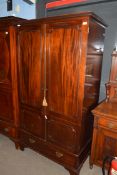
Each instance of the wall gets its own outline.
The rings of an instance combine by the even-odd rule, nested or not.
[[[37,11],[40,9],[36,8],[37,12],[36,11],[37,18],[43,17],[46,16],[53,16],[67,14],[74,13],[78,13],[82,11],[91,11],[98,15],[99,16],[109,25],[106,31],[105,40],[104,55],[103,59],[102,72],[101,84],[100,93],[100,101],[105,98],[105,83],[107,83],[109,79],[110,68],[111,64],[111,54],[113,49],[117,44],[117,6],[117,1],[111,1],[107,3],[106,4],[103,0],[104,3],[95,4],[83,6],[78,7],[78,4],[75,4],[75,6],[70,6],[59,8],[57,8],[46,11],[44,11],[46,10],[41,8],[41,10],[42,14]],[[45,4],[47,2],[49,2],[49,0],[45,0]],[[89,0],[93,2],[96,0],[94,0]],[[44,2],[43,5],[42,7],[44,7]],[[99,0],[97,0],[97,1],[101,1]],[[41,0],[40,1],[42,4]]]
[[[15,16],[27,19],[31,19],[36,17],[35,8],[35,4],[31,5],[28,4],[22,0],[13,0],[13,10],[11,11],[7,11],[7,5],[6,0],[0,0],[0,17],[9,16],[11,16],[15,14]],[[17,6],[18,7],[17,5],[21,6],[20,7],[18,10]]]

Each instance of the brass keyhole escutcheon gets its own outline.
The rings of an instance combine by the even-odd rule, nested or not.
[[[109,123],[108,126],[111,130],[114,126],[114,124],[113,123]]]
[[[31,143],[35,143],[37,141],[33,140],[35,139],[29,138],[29,142]]]
[[[56,152],[56,157],[60,158],[63,157],[63,154],[59,152]]]
[[[9,132],[9,129],[8,128],[4,128],[5,133],[6,132]]]

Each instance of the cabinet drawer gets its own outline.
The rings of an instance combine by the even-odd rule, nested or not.
[[[30,132],[40,137],[44,138],[45,134],[45,120],[43,116],[41,116],[41,114],[25,109],[24,109],[22,110],[21,111],[21,127],[25,130]]]
[[[14,128],[7,123],[2,121],[0,121],[0,132],[9,137],[15,137],[15,128]]]
[[[67,153],[64,151],[55,146],[48,143],[49,142],[43,142],[45,141],[41,140],[34,136],[29,134],[22,131],[21,130],[20,135],[21,142],[24,146],[29,147],[33,149],[38,152],[39,152],[43,155],[44,155],[49,158],[61,164],[67,165],[70,166],[75,166],[76,159],[74,155]]]
[[[117,130],[117,122],[115,121],[116,122],[113,121],[109,121],[111,120],[99,118],[98,120],[98,124],[101,126],[105,127],[109,129]]]
[[[47,157],[48,157],[57,162],[65,166],[69,166],[74,167],[76,164],[77,158],[75,158],[75,156],[69,153],[64,151],[60,148],[49,146],[48,145],[46,153]]]

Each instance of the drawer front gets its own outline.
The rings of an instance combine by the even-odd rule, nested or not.
[[[16,129],[11,126],[7,123],[2,121],[0,121],[0,132],[5,135],[9,137],[15,137],[16,134],[14,133],[16,133]]]
[[[0,118],[6,120],[13,120],[13,114],[12,110],[13,112],[12,98],[12,94],[11,93],[6,91],[7,92],[3,91],[0,90]]]
[[[101,118],[99,118],[98,121],[98,125],[105,127],[109,129],[117,130],[117,122],[111,121],[107,119]]]
[[[30,132],[42,138],[46,137],[45,136],[45,120],[43,116],[41,116],[41,114],[35,112],[29,111],[31,110],[22,109],[21,112],[21,127],[25,130]]]
[[[79,135],[75,126],[71,125],[71,124],[60,121],[58,121],[54,119],[48,119],[47,122],[47,138],[48,142],[50,142],[70,151],[75,152],[77,143],[79,142]]]
[[[20,135],[21,143],[25,145],[23,146],[29,147],[33,149],[38,152],[39,152],[43,155],[44,155],[49,158],[57,162],[58,163],[59,163],[66,166],[70,166],[74,167],[76,164],[76,160],[75,156],[71,155],[72,154],[67,153],[55,146],[50,144],[47,143],[49,142],[45,142],[32,135],[26,133],[22,131],[21,130]]]

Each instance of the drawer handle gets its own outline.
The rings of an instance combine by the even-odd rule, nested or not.
[[[35,143],[36,141],[33,139],[29,138],[29,142],[31,143]]]
[[[6,132],[9,132],[9,128],[4,128],[5,133]]]
[[[63,157],[63,154],[59,152],[56,152],[56,156],[59,158]]]
[[[114,126],[114,124],[113,123],[109,123],[108,126],[109,128],[113,128]]]

